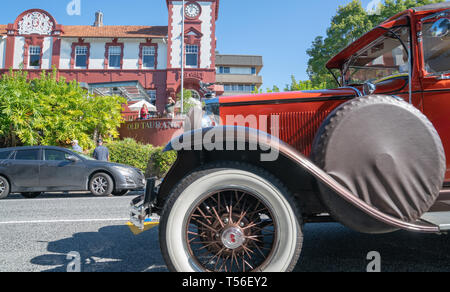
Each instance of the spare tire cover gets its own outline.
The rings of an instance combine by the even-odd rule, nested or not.
[[[343,104],[333,111],[320,128],[314,142],[312,158],[316,164],[363,201],[389,215],[407,222],[414,222],[430,209],[436,200],[443,184],[446,168],[445,155],[440,137],[429,120],[416,108],[400,99],[388,96],[375,95],[356,99]],[[320,197],[332,216],[340,222],[357,231],[369,233],[383,233],[396,230],[377,221],[344,200],[324,185],[319,184]]]

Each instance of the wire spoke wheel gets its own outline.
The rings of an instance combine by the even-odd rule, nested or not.
[[[162,255],[170,271],[180,272],[284,272],[293,270],[300,255],[302,244],[301,214],[293,203],[295,199],[279,180],[268,172],[251,165],[234,162],[219,162],[205,165],[203,169],[198,169],[181,180],[171,192],[164,203],[159,230],[159,239]]]
[[[229,189],[215,192],[209,195],[193,209],[187,220],[186,229],[186,241],[191,258],[195,260],[197,265],[206,271],[221,272],[247,272],[260,270],[272,256],[277,238],[277,223],[267,205],[256,196],[246,191],[238,189]]]

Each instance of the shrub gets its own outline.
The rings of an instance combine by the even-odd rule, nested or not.
[[[147,178],[156,176],[157,177],[162,177],[170,168],[176,160],[176,152],[169,152],[163,153],[163,149],[160,147],[155,147],[151,145],[146,145],[136,142],[134,139],[128,138],[123,140],[110,142],[105,146],[109,149],[111,161],[112,162],[128,165],[135,167],[141,170],[145,173]]]
[[[160,178],[164,176],[170,169],[176,160],[178,154],[174,151],[164,152],[162,148],[156,148],[152,154],[148,162],[147,169],[145,174],[147,178],[152,177],[156,177]]]
[[[133,139],[128,138],[124,140],[110,142],[105,146],[109,149],[111,162],[129,165],[137,168],[145,172],[147,167],[147,163],[152,154],[155,149],[152,145],[145,145],[137,142]]]
[[[92,96],[75,81],[68,82],[63,78],[58,78],[56,69],[51,73],[42,72],[40,78],[30,79],[26,72],[15,72],[11,70],[9,74],[4,74],[0,79],[0,146],[7,147],[24,145],[28,146],[41,145],[66,146],[74,139],[79,140],[80,146],[86,149],[93,146],[93,140],[98,136],[104,137],[106,141],[111,138],[117,138],[119,134],[117,129],[123,121],[121,114],[122,108],[121,104],[127,101],[123,98],[116,96],[107,97],[97,96]]]

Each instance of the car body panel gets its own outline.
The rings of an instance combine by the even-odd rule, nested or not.
[[[39,176],[33,174],[39,173],[42,162],[41,160],[35,160],[37,161],[29,160],[16,160],[16,156],[18,156],[18,151],[16,151],[14,151],[9,160],[4,161],[8,170],[7,175],[11,178],[15,178],[11,182],[11,190],[17,189],[24,190],[30,189],[39,184]],[[41,158],[42,152],[39,148],[38,159],[42,159]],[[21,152],[29,150],[34,150],[36,149],[26,148],[19,151]]]
[[[40,160],[36,161],[20,161],[14,160],[14,152],[9,159],[0,161],[0,174],[6,177],[11,183],[11,192],[44,192],[48,191],[52,192],[65,191],[88,191],[88,183],[93,174],[100,172],[108,173],[113,178],[115,191],[144,189],[145,185],[144,176],[142,172],[130,166],[94,160],[89,160],[76,153],[66,149],[58,147],[42,146],[34,147],[22,147],[3,149],[1,150],[11,150],[15,151],[19,150],[36,149],[40,150]],[[61,151],[70,156],[76,157],[78,161],[74,162],[68,160],[50,161],[45,161],[44,154],[44,150],[52,150]]]
[[[87,172],[88,168],[83,160],[79,160],[75,162],[67,160],[44,160],[41,165],[39,175],[39,186],[48,189],[60,189],[65,190],[74,188],[85,185],[89,175]],[[56,150],[64,153],[67,155],[73,155],[72,152],[61,150]],[[46,151],[50,149],[44,149],[43,155],[46,156]],[[70,180],[66,179],[70,176]]]
[[[219,97],[221,125],[249,126],[276,136],[291,145],[304,155],[309,156],[313,140],[318,129],[329,113],[342,103],[356,97],[356,92],[363,90],[361,85],[355,85],[354,89],[346,87],[328,90],[322,90],[260,94],[224,97]],[[351,44],[328,62],[327,69],[340,68],[352,56],[376,40],[385,33],[387,29],[401,25],[409,25],[411,32],[413,53],[412,57],[413,65],[411,84],[411,97],[410,95],[408,74],[401,74],[378,80],[375,94],[393,95],[399,97],[412,104],[426,115],[434,125],[440,136],[443,143],[447,158],[450,153],[450,86],[450,80],[441,80],[437,77],[428,77],[424,65],[422,42],[418,38],[421,27],[421,20],[425,17],[450,9],[450,3],[441,3],[420,8],[407,10],[389,19]],[[279,133],[272,132],[271,121],[274,116],[279,118]],[[450,159],[447,160],[447,170],[445,178],[446,183],[450,183]],[[240,115],[245,118],[237,122],[233,119],[228,119],[226,117]],[[250,126],[251,116],[256,116],[256,123]]]

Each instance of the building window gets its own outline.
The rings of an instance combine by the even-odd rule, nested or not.
[[[227,92],[246,92],[250,93],[252,92],[256,89],[255,85],[243,84],[225,84],[224,87],[224,91]]]
[[[219,70],[219,74],[230,74],[231,72],[231,68],[229,67],[220,67]]]
[[[193,68],[198,68],[198,59],[199,53],[198,55],[199,50],[198,49],[198,45],[187,45],[186,48],[186,67]]]
[[[38,46],[30,46],[29,49],[29,68],[32,69],[40,69],[41,57],[41,48]]]
[[[87,46],[77,46],[75,49],[75,64],[76,68],[83,68],[81,69],[87,68],[87,60],[88,50]]]
[[[122,50],[120,46],[110,46],[109,49],[109,56],[108,60],[109,68],[112,69],[120,69],[121,67],[121,60]]]
[[[156,90],[148,90],[147,92],[150,97],[151,101],[151,104],[156,105],[156,101],[157,97]]]
[[[256,75],[257,73],[256,67],[227,67],[221,66],[217,68],[218,75],[219,74],[225,74],[244,75]]]
[[[155,69],[155,61],[156,50],[154,46],[146,46],[142,48],[142,55],[143,61],[142,59],[144,69]]]

